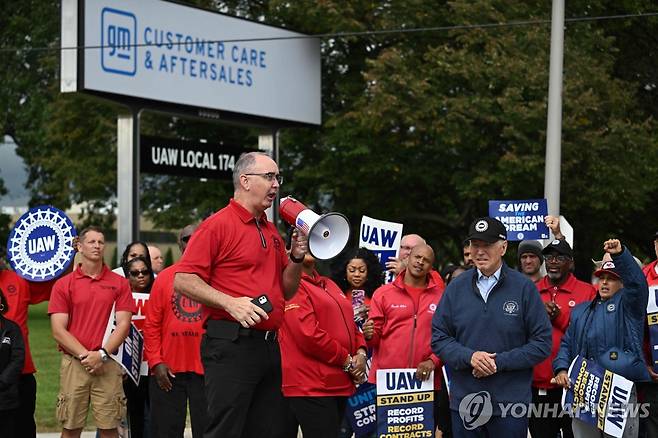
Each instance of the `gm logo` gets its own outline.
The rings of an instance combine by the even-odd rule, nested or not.
[[[102,9],[101,20],[101,43],[102,47],[101,62],[103,71],[131,76],[135,75],[137,67],[137,21],[135,15],[131,13],[107,7]]]

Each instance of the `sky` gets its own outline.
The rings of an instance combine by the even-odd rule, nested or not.
[[[21,157],[17,156],[15,151],[16,146],[12,138],[6,135],[1,143],[0,141],[0,176],[4,181],[5,186],[8,190],[8,194],[0,198],[0,207],[23,207],[27,206],[29,199],[29,191],[24,187],[28,177],[26,168]]]

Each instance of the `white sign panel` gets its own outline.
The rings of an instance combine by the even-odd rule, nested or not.
[[[374,252],[378,257],[383,270],[386,274],[385,283],[390,283],[393,279],[393,274],[387,270],[386,265],[390,258],[394,258],[398,257],[400,244],[402,236],[403,224],[375,219],[364,215],[361,220],[360,231],[359,247],[364,247]]]
[[[130,1],[124,0],[79,0],[84,6],[84,44],[83,89],[171,103],[310,124],[321,124],[321,74],[320,41],[314,38],[289,38],[303,35],[298,33],[167,1],[151,0]]]

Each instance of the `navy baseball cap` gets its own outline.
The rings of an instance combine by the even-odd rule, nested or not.
[[[496,219],[491,217],[481,217],[473,221],[470,226],[468,236],[466,239],[467,241],[474,240],[480,240],[491,243],[500,240],[507,240],[507,232],[503,223]]]

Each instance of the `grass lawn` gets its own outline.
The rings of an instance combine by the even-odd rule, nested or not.
[[[44,302],[38,305],[30,306],[28,323],[29,329],[30,347],[37,371],[36,375],[37,386],[36,417],[37,431],[42,432],[51,432],[61,430],[55,418],[55,407],[59,385],[59,367],[61,355],[51,334],[50,323],[47,313],[48,302]]]

